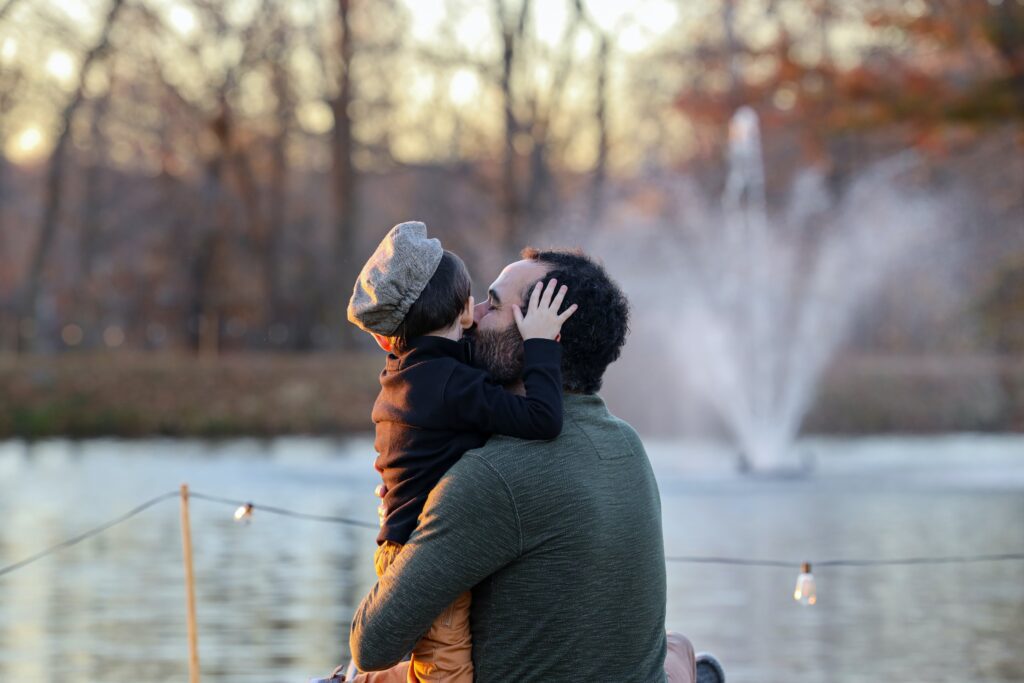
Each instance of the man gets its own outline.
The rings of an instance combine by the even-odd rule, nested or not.
[[[457,595],[472,588],[473,661],[476,681],[694,681],[693,649],[686,639],[664,631],[666,587],[659,493],[651,467],[639,438],[629,425],[610,414],[598,394],[606,367],[618,358],[628,330],[628,301],[601,266],[580,253],[526,249],[522,260],[508,266],[491,286],[488,299],[475,308],[477,359],[497,381],[514,387],[522,367],[522,343],[514,322],[514,308],[523,306],[534,283],[556,277],[579,308],[561,329],[565,426],[553,441],[526,441],[495,435],[484,447],[464,454],[432,491],[410,541],[356,611],[350,641],[354,662],[362,670],[383,670],[396,664]]]

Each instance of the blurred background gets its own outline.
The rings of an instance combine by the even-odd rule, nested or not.
[[[794,563],[790,570],[670,564],[668,624],[720,656],[732,681],[1024,681],[1024,562],[818,570],[818,606],[802,609],[790,596],[802,561],[1024,552],[1024,0],[0,0],[0,517],[0,566],[15,562],[187,481],[200,492],[375,522],[370,414],[383,355],[343,314],[357,271],[392,224],[416,218],[469,264],[476,299],[525,245],[580,247],[604,262],[632,300],[631,336],[600,393],[643,437],[660,484],[667,554],[772,558]],[[179,530],[175,512],[164,507],[0,580],[0,680],[184,680],[187,664]],[[326,673],[347,656],[348,623],[372,576],[373,532],[256,515],[248,528],[197,502],[193,510],[203,675],[222,681],[290,681]]]
[[[1024,346],[1024,10],[1020,0],[637,2],[466,2],[86,1],[4,0],[0,16],[0,434],[224,434],[364,430],[379,357],[343,316],[355,274],[389,226],[417,218],[470,265],[478,301],[501,269],[526,245],[583,246],[605,261],[635,299],[683,266],[683,261],[629,269],[669,241],[721,232],[720,221],[696,210],[719,203],[729,176],[729,120],[745,104],[760,116],[767,214],[784,213],[803,174],[814,173],[827,204],[847,201],[861,173],[896,154],[914,153],[913,168],[897,182],[940,201],[940,220],[871,299],[854,308],[838,359],[831,361],[808,424],[824,430],[1023,429],[1020,359]],[[650,347],[605,390],[626,417],[655,432],[705,424],[704,415],[681,420],[626,380],[660,351]],[[635,300],[634,348],[643,345],[645,305]],[[918,219],[902,216],[875,231],[881,236]],[[813,226],[798,236],[810,247],[822,232]],[[623,244],[629,244],[632,262],[620,264]]]

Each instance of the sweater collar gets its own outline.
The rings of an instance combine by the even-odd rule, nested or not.
[[[607,412],[606,404],[600,396],[596,394],[580,394],[563,392],[563,409],[566,413],[573,414],[579,414],[596,411]]]

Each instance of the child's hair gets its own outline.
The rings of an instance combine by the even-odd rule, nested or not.
[[[418,298],[412,305],[402,322],[391,337],[392,349],[398,353],[404,353],[408,348],[409,341],[416,337],[449,327],[454,323],[466,306],[471,293],[471,279],[464,263],[455,253],[445,250],[435,272]]]

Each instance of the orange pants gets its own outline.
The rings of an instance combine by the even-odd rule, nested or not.
[[[414,647],[410,662],[397,665],[385,671],[360,673],[354,680],[359,683],[417,683],[426,682],[473,683],[472,645],[469,621],[470,615],[471,594],[467,591],[450,604],[433,623],[428,631]],[[395,559],[403,545],[388,541],[378,546],[374,556],[376,573],[380,577]]]
[[[684,636],[678,633],[670,631],[667,634],[667,650],[665,664],[667,683],[694,683],[696,679],[696,665],[694,648],[689,640]]]
[[[665,662],[666,677],[667,683],[696,683],[696,665],[694,649],[690,641],[684,636],[678,633],[669,631],[667,635],[667,650]],[[410,662],[402,662],[386,671],[359,675],[354,681],[371,681],[375,683],[407,683],[407,676],[411,676]]]

